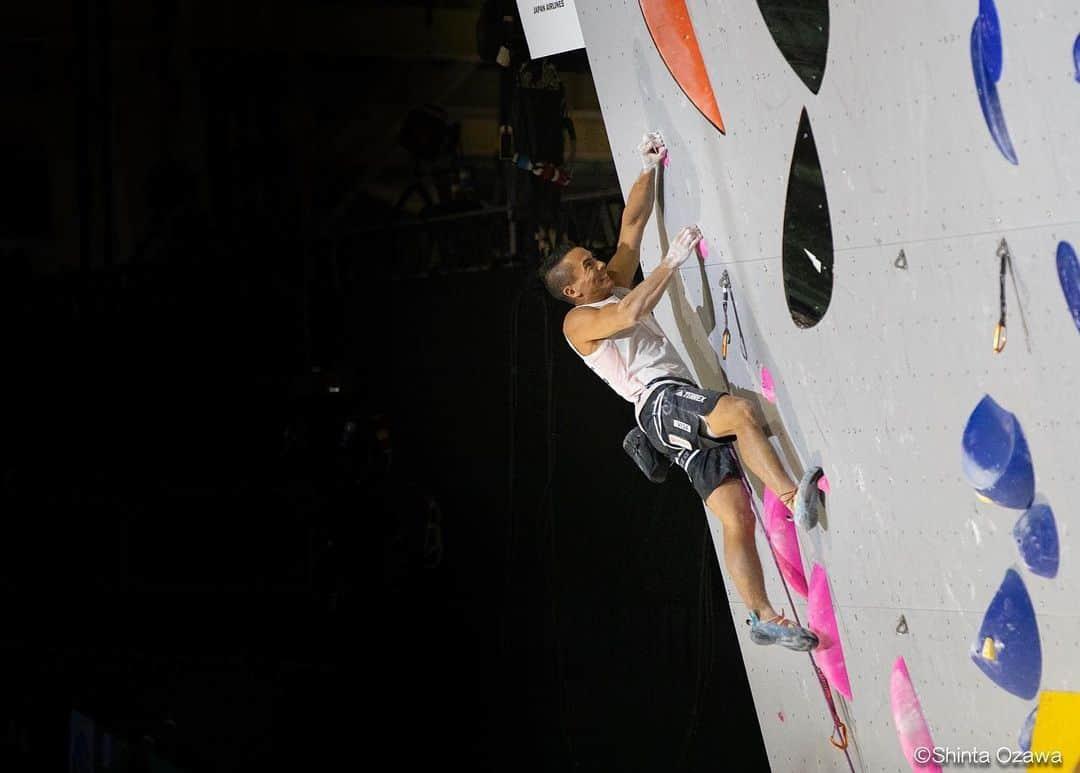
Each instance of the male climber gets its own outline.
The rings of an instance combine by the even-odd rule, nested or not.
[[[794,500],[805,495],[789,477],[755,419],[748,401],[695,385],[691,373],[651,314],[677,269],[694,253],[702,235],[695,225],[680,230],[662,261],[638,286],[633,285],[644,228],[653,208],[655,171],[667,152],[659,133],[649,133],[638,147],[644,168],[628,194],[615,254],[607,264],[596,259],[588,249],[565,244],[552,251],[539,271],[551,295],[574,306],[565,317],[563,331],[573,350],[620,396],[634,404],[637,423],[653,447],[674,460],[686,472],[707,507],[723,523],[724,561],[739,595],[750,611],[751,639],[758,644],[778,644],[792,650],[807,651],[818,645],[817,636],[777,612],[767,597],[754,537],[755,520],[731,441],[735,441],[745,464],[791,509]]]

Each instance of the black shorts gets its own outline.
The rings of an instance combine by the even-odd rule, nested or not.
[[[718,486],[732,478],[741,478],[742,471],[731,444],[708,437],[702,430],[703,416],[711,412],[720,398],[726,394],[680,381],[658,387],[643,405],[638,418],[639,424],[654,447],[670,458],[685,471],[702,500],[706,500]]]

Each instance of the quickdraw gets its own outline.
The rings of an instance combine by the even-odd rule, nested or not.
[[[829,740],[834,747],[842,751],[848,749],[848,735],[846,726],[839,717],[831,692],[831,689],[823,673],[811,656],[811,660],[813,663],[815,672],[819,681],[826,699],[834,724],[834,730]],[[839,742],[835,739],[838,734],[840,738]]]
[[[1007,342],[1007,330],[1006,271],[1011,278],[1025,336],[1025,340],[1030,351],[1029,335],[1017,285],[1010,252],[1007,242],[1004,238],[1000,241],[996,254],[1000,258],[999,281],[999,302],[1000,316],[994,332],[993,349],[994,353],[999,354],[1005,349]]]
[[[728,321],[728,304],[730,299],[740,341],[741,352],[744,358],[748,360],[748,352],[740,321],[728,271],[724,270],[720,279],[720,286],[723,294],[722,303],[724,319],[724,326],[721,343],[721,351],[722,359],[726,360],[729,345],[731,338]]]
[[[1007,268],[1011,273],[1011,260],[1006,241],[1003,238],[997,250],[997,254],[1000,259],[999,286],[1000,290],[999,299],[999,305],[1000,313],[999,320],[995,328],[993,348],[994,353],[1000,353],[1004,350],[1007,340],[1007,331],[1006,324],[1007,308],[1005,282]]]

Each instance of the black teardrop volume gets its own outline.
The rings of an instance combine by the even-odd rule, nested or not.
[[[808,114],[803,108],[793,150],[784,214],[782,256],[784,289],[789,310],[796,325],[803,328],[813,327],[823,318],[831,301],[834,279],[834,260],[831,221],[823,176]]]
[[[812,93],[817,94],[821,87],[825,72],[829,39],[829,0],[758,0],[758,6],[773,39],[787,62]]]

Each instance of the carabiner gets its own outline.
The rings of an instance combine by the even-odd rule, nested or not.
[[[993,349],[994,353],[999,354],[1004,350],[1007,342],[1007,331],[1005,323],[999,321],[995,327]]]
[[[848,749],[848,740],[847,729],[843,722],[838,722],[830,739],[830,743],[836,748],[842,751]],[[840,742],[837,742],[834,738],[838,730],[841,738]]]
[[[726,360],[729,345],[731,337],[730,332],[725,326],[722,336],[722,342],[721,351],[722,359]]]

